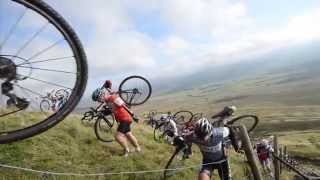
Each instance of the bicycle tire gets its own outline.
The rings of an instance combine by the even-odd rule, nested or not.
[[[193,118],[193,113],[190,111],[183,110],[181,111],[176,112],[173,116],[174,120],[175,121],[177,125],[183,125],[188,122],[190,122]],[[189,115],[190,116],[189,118],[185,118],[185,116],[183,116],[183,113],[185,113]]]
[[[175,171],[171,169],[173,169],[178,168],[176,167],[170,167],[174,164],[172,164],[175,159],[178,158],[178,154],[183,153],[182,151],[187,147],[184,146],[182,147],[177,147],[175,151],[171,156],[167,163],[166,164],[165,169],[163,173],[164,179],[165,180],[170,177],[174,175],[175,173]],[[184,160],[179,160],[182,161]]]
[[[145,78],[141,76],[133,75],[135,76],[130,76],[126,78],[121,82],[118,90],[120,97],[124,100],[127,105],[132,106],[140,105],[145,103],[150,97],[152,93],[152,87],[149,81]],[[128,90],[124,87],[126,83],[133,79],[137,79],[142,80],[143,84],[144,82],[146,86],[147,84],[148,91],[147,89],[147,93],[144,98],[140,101],[133,101],[133,96],[128,96]],[[136,89],[138,90],[137,87],[135,87],[131,90]]]
[[[38,14],[50,22],[64,38],[70,47],[73,53],[76,64],[77,74],[74,86],[70,95],[69,99],[66,103],[59,111],[44,119],[37,123],[30,126],[15,130],[0,133],[0,144],[8,143],[20,140],[31,137],[44,132],[53,127],[63,120],[75,107],[78,103],[83,94],[86,87],[87,79],[87,62],[85,53],[82,44],[76,34],[72,28],[64,19],[60,14],[42,0],[11,0],[25,7]]]
[[[87,121],[89,122],[93,120],[94,118],[94,112],[90,111],[88,111],[84,113],[82,119],[81,120],[82,122]]]
[[[241,123],[244,124],[246,126],[248,133],[252,132],[255,128],[257,125],[259,121],[259,118],[257,116],[253,115],[244,115],[237,117],[233,119],[226,123],[229,125],[234,125],[236,123],[242,124],[238,122],[242,121],[241,120],[242,118],[242,120],[246,118],[252,118],[253,122],[252,125],[247,127],[245,123]]]
[[[113,140],[112,128],[114,124],[114,120],[115,121],[112,115],[111,116],[112,120],[109,120],[109,118],[105,117],[98,118],[95,123],[94,127],[94,131],[96,136],[99,141],[106,142],[112,142]],[[106,133],[108,135],[107,139],[105,136],[106,135],[102,133]],[[103,123],[105,124],[102,124]],[[112,137],[109,137],[110,136]]]
[[[40,108],[41,112],[48,112],[51,108],[50,101],[46,99],[43,99],[40,103]]]
[[[203,117],[203,113],[197,113],[193,115],[192,120],[192,121],[196,121]]]

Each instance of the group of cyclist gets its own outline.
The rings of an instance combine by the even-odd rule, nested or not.
[[[66,102],[66,98],[69,98],[67,97],[63,94],[59,94],[55,93],[57,92],[56,90],[52,90],[52,91],[47,93],[46,98],[48,98],[51,102],[51,108],[53,112],[55,112],[59,110],[63,105]]]
[[[185,153],[186,157],[192,154],[191,145],[196,144],[199,148],[203,156],[201,169],[198,178],[200,180],[210,180],[214,170],[218,170],[219,175],[221,179],[227,180],[231,179],[231,173],[226,144],[228,139],[232,144],[236,143],[233,134],[232,129],[223,125],[233,114],[236,110],[236,106],[227,106],[220,112],[210,118],[217,119],[218,117],[220,124],[211,123],[207,118],[203,117],[191,123],[185,125],[182,129],[178,128],[171,113],[161,115],[159,121],[168,123],[169,133],[167,135],[173,139],[172,144],[178,146],[187,145],[188,147]],[[112,91],[112,82],[108,79],[102,87],[95,90],[92,95],[92,100],[102,103],[106,103],[112,108],[112,112],[118,123],[118,127],[115,136],[116,141],[120,144],[123,149],[125,158],[130,152],[127,140],[134,146],[136,152],[141,152],[140,146],[136,138],[131,131],[131,125],[133,121],[138,121],[138,119],[116,92]],[[257,147],[258,156],[262,163],[266,164],[265,168],[270,166],[265,162],[266,158],[270,157],[261,154],[262,152],[259,144]],[[273,148],[267,148],[269,152]],[[270,168],[267,169],[271,171]]]

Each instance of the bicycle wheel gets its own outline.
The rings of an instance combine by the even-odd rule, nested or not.
[[[185,161],[184,155],[184,151],[186,148],[186,146],[182,146],[184,147],[177,147],[175,151],[170,158],[167,163],[165,167],[164,175],[164,179],[166,179],[174,175],[179,172],[179,168],[180,168],[184,167]]]
[[[146,102],[150,97],[152,92],[152,88],[150,83],[148,80],[143,77],[139,76],[129,76],[122,81],[119,87],[119,93],[120,97],[124,100],[127,105],[131,106],[140,105]]]
[[[257,116],[253,115],[242,115],[244,116],[240,116],[233,119],[226,123],[229,125],[241,125],[241,124],[245,125],[246,128],[248,132],[249,133],[254,130],[254,129],[257,125],[259,120]]]
[[[40,108],[42,112],[46,112],[50,111],[51,107],[49,100],[45,99],[41,101],[40,104]]]
[[[113,141],[113,137],[114,133],[113,134],[112,128],[114,124],[114,119],[112,115],[108,116],[106,116],[98,118],[95,123],[94,128],[95,134],[98,140],[102,141],[103,142],[111,142]]]
[[[69,24],[51,7],[41,0],[2,0],[0,3],[0,18],[1,22],[0,35],[0,81],[2,94],[0,94],[0,116],[1,120],[0,129],[0,143],[7,143],[27,138],[43,132],[51,128],[61,121],[72,111],[79,101],[85,89],[87,80],[87,66],[85,53],[81,43],[77,36]],[[54,112],[37,114],[40,110],[39,105],[41,101],[38,97],[44,97],[46,92],[57,88],[61,88],[70,90],[70,96],[63,107]],[[15,104],[14,108],[7,109],[4,105],[7,100],[14,100]]]
[[[94,112],[92,111],[88,111],[84,113],[82,118],[81,121],[83,122],[88,121],[89,122],[93,120],[94,116]]]
[[[187,122],[191,121],[193,118],[193,113],[189,111],[186,111],[182,110],[184,111],[180,111],[176,112],[173,116],[174,120],[175,121],[177,125],[183,125]]]
[[[196,121],[203,117],[203,113],[197,113],[193,115],[192,120],[192,121]]]

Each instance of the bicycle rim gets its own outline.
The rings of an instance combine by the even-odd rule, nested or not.
[[[189,111],[186,111],[182,110],[184,111],[180,111],[176,112],[173,116],[175,121],[178,125],[183,125],[187,122],[190,122],[193,118],[193,113]]]
[[[150,83],[148,80],[141,76],[129,76],[122,81],[119,87],[119,94],[121,98],[125,101],[125,103],[129,105],[129,106],[133,106],[140,105],[146,102],[150,97],[152,92],[152,88]]]
[[[242,115],[244,116],[240,116],[235,118],[228,122],[229,125],[241,125],[241,124],[245,125],[246,129],[247,129],[248,133],[253,131],[257,125],[259,120],[257,116],[253,115]]]
[[[112,142],[113,140],[113,133],[112,128],[114,124],[114,120],[112,116],[110,118],[110,116],[108,117],[100,118],[96,120],[94,127],[94,129],[97,139],[103,142]]]
[[[172,155],[167,163],[165,167],[166,170],[164,172],[164,179],[166,179],[175,175],[179,172],[179,168],[182,168],[184,165],[185,160],[183,158],[183,150],[186,148],[184,147],[182,148],[176,149],[176,150]]]
[[[18,11],[19,17],[13,20],[13,24],[8,32],[4,38],[0,37],[0,62],[12,70],[12,64],[21,69],[27,69],[26,72],[17,70],[20,74],[13,74],[17,72],[14,69],[11,77],[2,76],[0,80],[11,83],[14,87],[14,93],[20,98],[24,99],[23,120],[17,113],[2,117],[1,116],[0,143],[7,143],[27,138],[43,132],[54,126],[66,117],[72,111],[79,101],[85,89],[87,78],[87,68],[86,57],[81,43],[74,31],[66,21],[51,7],[41,0],[7,0],[1,2],[1,8],[8,4],[7,12],[9,13]],[[40,110],[39,105],[39,97],[43,97],[45,92],[58,87],[63,87],[69,89],[71,93],[69,98],[61,109],[56,112],[37,114]],[[33,16],[33,23],[37,24],[36,21],[43,22],[39,27],[25,28],[23,29],[33,31],[33,37],[27,37],[13,52],[7,50],[15,46],[10,47],[11,34],[16,32],[21,21],[26,19],[29,14]],[[32,51],[24,51],[33,44],[40,35],[47,41],[42,46],[47,47],[28,55]],[[71,54],[64,56],[50,56],[57,53],[52,52],[53,48],[65,49]],[[72,67],[72,71],[62,70],[57,68],[61,66]],[[12,124],[6,125],[9,119],[15,119],[17,123],[13,126]],[[30,117],[31,114],[36,114],[38,118],[35,120]],[[59,78],[58,74],[64,77],[69,75],[73,78]],[[5,15],[8,21],[14,16]],[[9,98],[1,93],[2,99]],[[49,26],[53,32],[47,32]],[[53,80],[67,80],[62,82]],[[68,60],[72,59],[71,66]],[[40,86],[31,86],[35,83]],[[56,36],[52,43],[50,38],[54,38]],[[51,33],[56,33],[53,35],[47,35]],[[19,124],[26,124],[22,126],[18,126]],[[0,72],[1,76],[4,72]],[[44,62],[48,67],[45,67]],[[24,123],[19,122],[24,120]]]

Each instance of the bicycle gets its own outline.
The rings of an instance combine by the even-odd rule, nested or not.
[[[100,107],[98,112],[97,110],[95,125],[94,123],[94,131],[97,138],[99,140],[103,142],[111,142],[113,141],[113,137],[112,128],[114,124],[115,120],[113,115],[112,112],[111,107],[104,105],[101,109]]]
[[[75,108],[83,94],[87,83],[87,62],[85,53],[81,42],[72,28],[59,13],[42,0],[3,0],[1,3],[1,19],[6,19],[2,22],[0,36],[0,77],[1,83],[0,116],[2,124],[0,131],[0,144],[16,141],[31,137],[44,132],[58,124]],[[55,112],[42,114],[36,117],[28,115],[29,111],[35,112],[39,111],[39,102],[38,97],[43,97],[44,92],[56,87],[70,90],[70,95],[62,107]],[[25,26],[28,22],[26,17],[33,19],[32,26]],[[21,33],[21,24],[24,24],[23,29],[23,33]],[[53,53],[58,50],[61,53]],[[41,42],[36,40],[41,38]],[[21,112],[25,112],[22,117]]]
[[[178,126],[179,124],[180,126],[183,125],[188,122],[192,121],[192,120],[194,116],[192,112],[190,111],[185,110],[181,110],[181,111],[176,112],[173,116],[174,119]]]
[[[129,107],[134,106],[140,105],[146,102],[150,98],[152,91],[150,82],[146,79],[140,76],[130,76],[124,79],[120,84],[119,88],[117,92],[121,98],[124,97],[124,101]],[[96,109],[91,108],[91,111],[86,112],[83,117],[82,120],[89,118],[91,120],[96,118],[94,129],[97,139],[103,142],[113,142],[113,137],[112,128],[114,124],[115,120],[112,112],[112,108],[105,103],[101,103]],[[144,84],[143,86],[135,87],[138,85]],[[142,97],[144,98],[138,100],[136,99]]]
[[[171,126],[175,126],[178,128],[178,132],[182,130],[184,127],[185,123],[191,121],[193,117],[193,113],[190,111],[183,110],[176,112],[173,116],[169,116],[167,117],[171,120],[164,121],[156,120],[152,120],[155,122],[154,135],[154,140],[157,142],[162,142],[163,138],[164,139],[172,138],[174,135],[174,133],[171,128],[173,127]]]
[[[229,125],[235,126],[240,125],[242,124],[246,126],[248,133],[252,132],[255,128],[257,125],[259,121],[259,119],[257,116],[253,115],[243,115],[233,118],[231,118],[232,114],[230,114],[224,110],[222,110],[222,111],[212,116],[211,119],[213,120],[212,123],[214,127],[218,127],[231,126]],[[219,118],[218,120],[214,120],[215,119],[216,119]]]
[[[165,169],[163,173],[164,179],[165,180],[170,177],[176,174],[179,170],[179,168],[181,168],[184,166],[185,162],[186,158],[187,159],[186,155],[185,155],[188,148],[189,147],[185,144],[181,144],[181,145],[174,144],[176,148],[175,149],[174,153],[172,154],[170,158],[166,164]]]
[[[246,127],[250,127],[251,128],[246,131],[250,132],[255,128],[258,122],[258,117],[251,115],[244,115],[228,120],[230,119],[224,118],[220,118],[220,120],[214,122],[216,122],[220,126],[218,126],[213,122],[212,124],[216,127],[221,127],[221,124],[230,128],[231,135],[233,139],[233,143],[231,139],[225,139],[225,148],[229,149],[231,145],[233,146],[236,152],[240,152],[241,149],[242,151],[243,146],[247,146],[247,144],[243,144],[239,139],[239,135],[236,133],[239,133],[238,129],[236,129],[233,125],[242,124],[242,121],[247,122],[246,118],[249,117],[253,119],[253,125]],[[185,144],[180,145],[182,146],[176,146],[175,152],[172,155],[166,165],[164,173],[164,179],[168,178],[168,177],[173,175],[176,171],[172,171],[171,169],[175,169],[180,167],[181,162],[179,162],[186,159],[184,158],[179,158],[179,156],[183,155],[182,157],[186,155],[186,151],[188,146]],[[213,118],[212,119],[219,117],[229,117],[232,115],[226,116],[226,112],[222,111],[211,117]],[[187,124],[192,127],[192,125],[196,122],[195,118],[190,118],[189,121],[183,121],[185,125]],[[244,148],[245,152],[248,148]],[[225,153],[228,154],[227,150]],[[246,166],[245,168],[247,170],[248,170]]]
[[[154,129],[154,140],[157,142],[162,142],[164,139],[170,143],[171,143],[170,139],[174,138],[175,134],[175,130],[177,134],[178,130],[174,121],[174,119],[172,119],[172,117],[168,117],[171,119],[169,119],[165,121],[161,121],[161,122],[158,120]]]
[[[54,93],[55,90],[54,90],[49,93],[47,93],[47,95],[43,97],[41,97],[42,99],[40,103],[40,109],[42,112],[46,112],[50,110],[55,111],[59,110],[67,101],[69,97],[69,93],[68,90],[64,89],[59,89]]]

